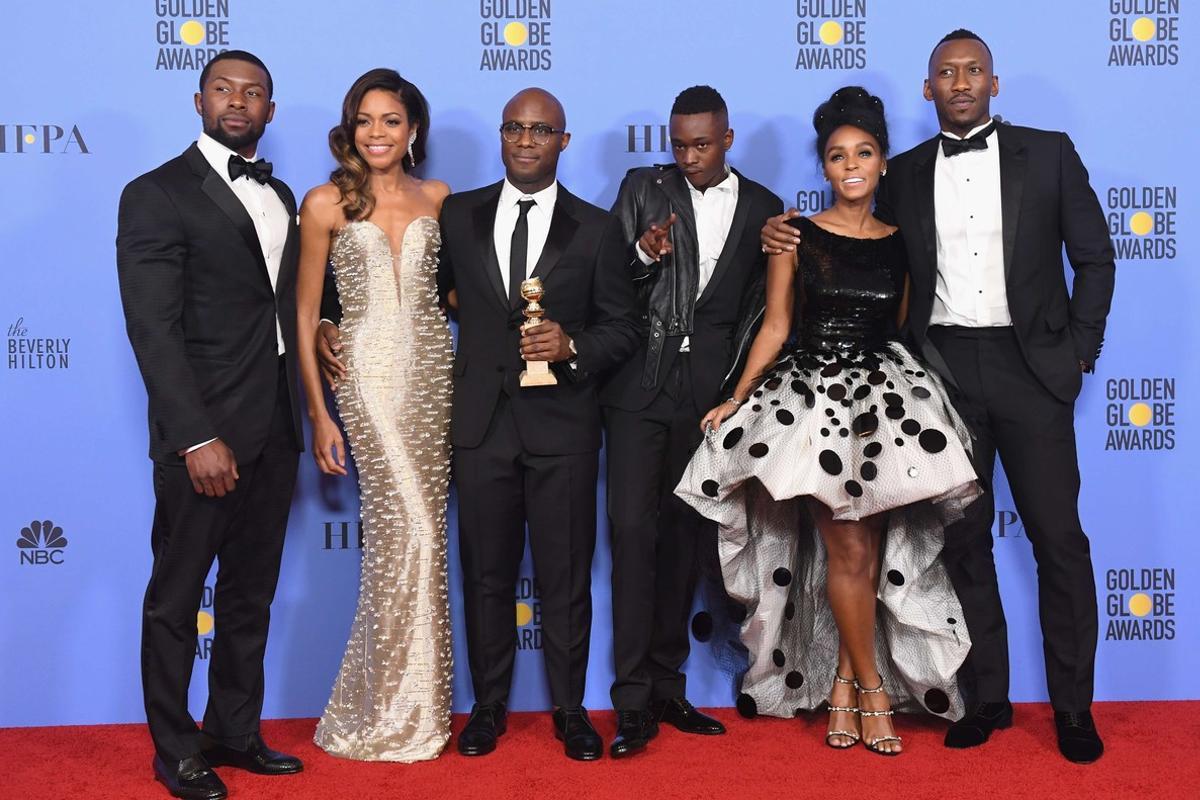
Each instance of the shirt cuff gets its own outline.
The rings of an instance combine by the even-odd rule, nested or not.
[[[219,437],[215,437],[206,441],[192,446],[188,448],[184,451],[184,455],[195,451],[211,443],[216,441]]]
[[[321,318],[319,321],[319,325],[322,323],[327,323],[335,327],[339,326],[331,320],[327,318]]]
[[[640,240],[635,243],[635,251],[638,258],[644,266],[650,266],[655,260],[644,252],[640,245]]]

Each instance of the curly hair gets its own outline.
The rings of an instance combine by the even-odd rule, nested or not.
[[[329,148],[339,166],[330,174],[330,180],[338,189],[346,218],[350,221],[368,218],[376,205],[368,183],[369,169],[354,143],[358,112],[365,94],[373,90],[382,90],[394,93],[404,107],[410,124],[417,126],[415,139],[411,146],[412,160],[406,152],[402,159],[402,166],[407,173],[425,160],[430,119],[427,101],[416,86],[403,78],[394,69],[378,68],[366,72],[354,82],[343,101],[341,122],[329,131]]]
[[[879,144],[882,155],[887,156],[889,144],[883,101],[859,86],[846,86],[835,91],[830,98],[816,109],[813,116],[813,125],[817,135],[816,148],[818,159],[823,161],[825,148],[831,135],[840,127],[848,125],[861,129],[873,136]]]

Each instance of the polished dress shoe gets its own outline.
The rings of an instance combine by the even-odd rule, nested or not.
[[[1094,721],[1090,712],[1055,712],[1055,724],[1057,733],[1059,750],[1069,761],[1081,764],[1089,764],[1099,759],[1104,751],[1104,745],[1095,727]]]
[[[255,733],[245,737],[244,747],[235,747],[220,742],[203,752],[205,759],[213,766],[229,766],[262,775],[282,775],[298,773],[304,769],[300,758],[269,749],[259,733]]]
[[[660,723],[668,723],[685,733],[704,735],[720,735],[726,732],[724,725],[717,720],[700,712],[684,696],[659,702],[655,711],[655,715]]]
[[[506,707],[504,703],[494,704],[475,704],[465,727],[458,736],[457,745],[459,753],[465,756],[481,756],[490,753],[495,749],[498,737],[506,732]]]
[[[603,749],[603,743],[590,721],[587,711],[583,706],[569,709],[559,708],[554,710],[552,716],[556,737],[564,743],[565,754],[570,758],[581,761],[590,761],[600,759]]]
[[[658,724],[647,710],[617,710],[617,733],[610,746],[610,754],[615,758],[627,756],[645,749],[651,739],[658,735]]]
[[[197,755],[175,762],[166,762],[160,757],[156,755],[152,762],[156,779],[162,783],[173,796],[187,800],[221,800],[227,797],[228,792],[223,782],[210,768],[208,763],[203,756]]]
[[[1003,702],[979,703],[962,719],[952,724],[947,731],[944,742],[946,747],[957,749],[969,748],[981,745],[988,740],[993,731],[1011,727],[1013,719],[1013,707],[1007,700]]]

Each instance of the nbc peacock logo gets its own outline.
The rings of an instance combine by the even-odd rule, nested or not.
[[[64,563],[64,553],[69,541],[64,535],[63,528],[48,520],[34,520],[28,526],[21,528],[19,537],[16,541],[20,565],[60,565]]]

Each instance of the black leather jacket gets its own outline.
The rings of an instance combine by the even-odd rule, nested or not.
[[[630,243],[627,254],[629,273],[637,285],[641,321],[648,351],[641,384],[647,388],[654,385],[665,341],[668,336],[687,336],[693,332],[693,317],[697,294],[697,275],[695,270],[673,268],[675,262],[697,264],[695,224],[690,195],[685,178],[675,164],[633,168],[629,170],[618,193],[617,205],[611,210],[621,224],[624,240]],[[679,219],[668,232],[672,253],[648,265],[643,264],[637,253],[637,243],[648,221],[666,221],[673,212]],[[691,235],[676,235],[690,229]]]
[[[640,382],[645,390],[654,386],[668,337],[693,336],[697,301],[697,272],[693,269],[674,269],[675,264],[696,264],[699,258],[694,212],[686,178],[675,164],[630,169],[623,181],[612,212],[621,225],[624,241],[628,243],[627,256],[629,273],[637,285],[641,333],[647,351]],[[745,287],[734,343],[732,362],[723,366],[725,383],[736,382],[740,372],[738,368],[745,356],[761,318],[765,276],[760,268]],[[665,221],[673,212],[679,217],[668,233],[673,252],[648,266],[638,256],[636,244],[650,221]],[[751,204],[753,211],[752,233],[756,242],[760,216],[781,202],[766,190],[738,173],[739,183],[749,198],[760,194],[759,201]],[[759,255],[756,245],[754,255]]]

